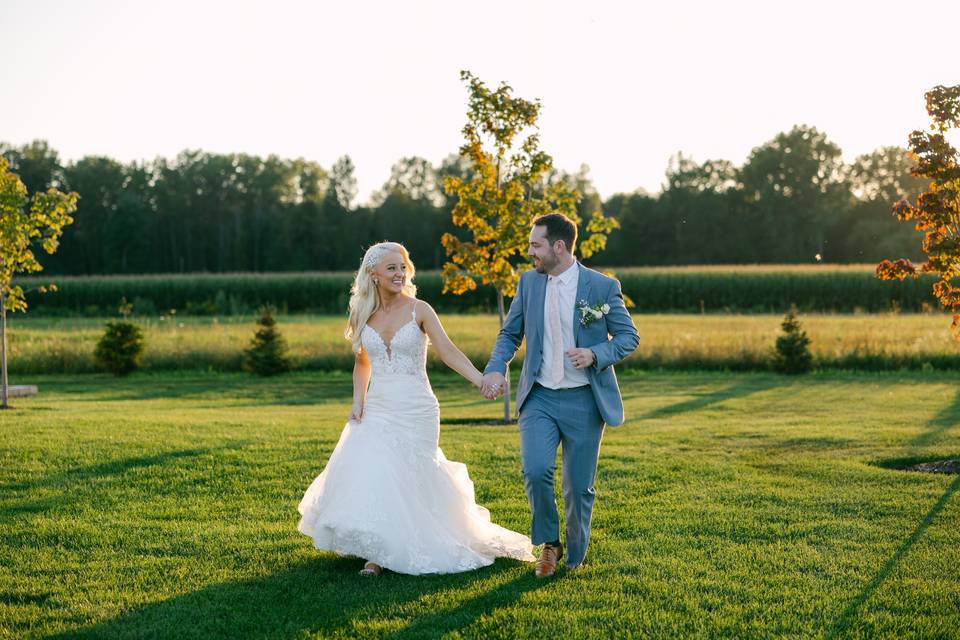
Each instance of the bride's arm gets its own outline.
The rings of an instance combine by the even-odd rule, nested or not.
[[[430,305],[422,301],[416,301],[416,312],[421,325],[443,362],[478,388],[480,388],[482,381],[482,375],[473,364],[448,337],[437,315]]]
[[[361,422],[363,414],[365,397],[372,371],[368,355],[365,349],[361,349],[356,355],[353,373],[353,402],[349,419],[356,422]]]

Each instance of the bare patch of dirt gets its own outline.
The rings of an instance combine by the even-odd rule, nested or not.
[[[960,460],[953,459],[949,460],[931,461],[912,465],[904,468],[904,470],[921,472],[934,473],[960,474]]]

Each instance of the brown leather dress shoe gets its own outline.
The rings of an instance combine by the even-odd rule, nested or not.
[[[541,578],[548,577],[554,574],[557,568],[558,561],[563,556],[563,548],[562,544],[558,546],[548,545],[545,544],[535,565],[535,574],[537,578]]]

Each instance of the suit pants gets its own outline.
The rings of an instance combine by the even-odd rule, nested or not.
[[[589,540],[592,511],[596,494],[594,486],[600,445],[604,428],[604,423],[589,386],[555,390],[534,384],[520,411],[519,428],[524,483],[532,513],[532,541],[534,545],[559,540],[559,517],[555,498],[554,477],[557,448],[562,445],[562,490],[565,504],[567,567],[577,566],[584,561]]]

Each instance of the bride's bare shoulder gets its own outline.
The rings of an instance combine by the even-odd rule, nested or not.
[[[424,300],[417,298],[413,298],[413,303],[418,313],[423,310],[427,310],[430,312],[435,313],[434,309],[429,303]]]
[[[414,297],[413,309],[419,325],[423,328],[423,322],[429,319],[440,321],[435,311],[430,304],[423,300]]]

